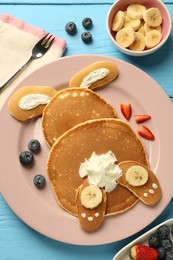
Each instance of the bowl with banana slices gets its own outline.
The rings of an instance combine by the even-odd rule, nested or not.
[[[112,41],[119,50],[124,53],[133,56],[145,56],[153,53],[162,47],[167,40],[170,34],[171,30],[171,17],[168,10],[164,4],[159,0],[125,0],[117,0],[111,7],[108,13],[106,22],[107,28],[108,33]]]

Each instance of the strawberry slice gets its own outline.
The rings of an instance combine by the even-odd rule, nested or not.
[[[137,130],[139,135],[146,139],[150,140],[154,140],[155,138],[153,134],[149,129],[149,128],[143,125],[139,125]]]
[[[120,103],[120,108],[123,115],[127,120],[129,120],[131,116],[132,112],[131,104],[127,103],[122,103],[121,105]]]
[[[130,251],[130,256],[132,260],[157,260],[158,258],[158,251],[155,249],[151,247],[144,245],[136,245],[132,247]]]
[[[137,124],[139,124],[146,121],[150,119],[152,117],[149,115],[135,115],[135,117],[134,117]]]

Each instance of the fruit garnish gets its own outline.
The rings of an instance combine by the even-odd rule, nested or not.
[[[155,138],[155,137],[149,128],[143,125],[139,125],[137,131],[140,136],[146,139],[150,140],[154,140]]]
[[[77,28],[75,23],[73,22],[68,22],[65,27],[66,32],[71,35],[75,35],[77,31]]]
[[[89,32],[83,32],[81,35],[81,39],[82,39],[84,43],[88,44],[91,43],[92,39],[92,34]]]
[[[19,156],[19,159],[22,165],[24,166],[28,166],[28,167],[33,165],[34,159],[34,158],[33,154],[29,151],[22,151]]]
[[[41,147],[40,142],[36,139],[32,139],[28,144],[28,148],[31,152],[36,153],[38,153],[40,151]]]
[[[132,247],[130,251],[130,256],[132,260],[157,260],[158,258],[158,254],[157,250],[148,246],[144,245],[136,245]]]
[[[82,190],[81,195],[81,203],[84,207],[88,209],[92,209],[98,206],[102,201],[102,193],[100,189],[96,186],[92,185],[90,185],[86,187]]]
[[[84,18],[82,22],[83,27],[86,29],[91,29],[92,25],[92,21],[91,18],[87,18],[89,17],[85,18]]]
[[[127,103],[122,103],[121,105],[120,103],[120,108],[123,115],[127,120],[129,120],[131,116],[132,112],[131,104]]]
[[[136,187],[144,185],[148,180],[148,174],[147,170],[143,167],[139,165],[135,165],[133,166],[132,166],[127,170],[126,175],[126,179],[129,184]]]
[[[134,117],[137,124],[139,124],[146,121],[150,119],[152,117],[149,115],[135,115]]]
[[[155,27],[154,28],[158,26],[162,23],[162,16],[160,10],[157,8],[153,7],[148,9],[144,12],[143,17],[144,21],[151,27]]]
[[[46,180],[44,176],[42,175],[36,175],[33,180],[34,184],[37,188],[41,189],[45,186]]]

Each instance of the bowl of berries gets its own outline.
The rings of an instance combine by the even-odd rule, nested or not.
[[[154,227],[153,228],[131,242],[123,248],[114,256],[113,260],[137,260],[141,259],[152,260],[172,260],[173,258],[173,218],[170,219],[165,221]]]
[[[137,1],[131,0],[124,1],[122,0],[117,0],[111,7],[108,13],[107,18],[106,24],[109,37],[118,49],[122,52],[129,55],[134,56],[145,56],[153,53],[162,47],[167,40],[170,34],[171,30],[171,18],[168,10],[162,2],[158,0],[135,0]]]

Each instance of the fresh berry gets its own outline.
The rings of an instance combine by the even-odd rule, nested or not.
[[[173,225],[171,228],[171,234],[173,237]]]
[[[155,138],[153,134],[149,129],[149,128],[143,125],[139,125],[141,126],[138,126],[138,130],[137,130],[139,135],[146,139],[150,140],[154,140]]]
[[[42,189],[45,185],[46,181],[44,176],[42,175],[36,175],[33,180],[34,183],[37,188]]]
[[[34,157],[32,153],[29,151],[24,151],[20,153],[19,158],[20,161],[23,166],[32,166],[34,161]]]
[[[92,42],[92,34],[89,32],[83,32],[81,35],[81,39],[82,39],[84,43],[88,44]]]
[[[159,257],[158,259],[161,260],[165,260],[166,256],[166,251],[164,247],[161,247],[157,248],[157,249]]]
[[[131,120],[130,119],[132,113],[132,109],[131,104],[122,103],[121,105],[120,103],[120,108],[123,115],[127,120]]]
[[[173,252],[168,252],[167,251],[165,260],[173,260]]]
[[[132,260],[157,260],[158,258],[158,254],[157,250],[148,246],[144,245],[136,245],[132,247],[130,251],[130,256]]]
[[[146,121],[150,119],[152,117],[149,115],[135,115],[135,117],[134,117],[137,124],[139,124]]]
[[[31,152],[36,153],[38,153],[40,151],[41,147],[40,142],[38,140],[34,139],[32,139],[28,144],[28,148]]]
[[[92,22],[91,18],[87,18],[89,17],[85,18],[84,18],[82,22],[83,27],[86,29],[91,29],[92,27]]]
[[[157,232],[161,240],[162,239],[169,238],[170,234],[170,229],[167,225],[164,225],[160,226],[157,230]]]
[[[77,31],[77,28],[75,23],[73,22],[68,22],[65,27],[66,32],[71,35],[75,35]]]
[[[153,233],[148,242],[148,244],[149,246],[155,248],[156,249],[161,246],[160,238],[158,233],[154,233],[154,235]]]
[[[170,238],[165,238],[167,239],[162,239],[161,242],[161,246],[165,248],[166,251],[171,250],[173,246],[173,244]]]

